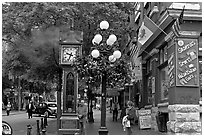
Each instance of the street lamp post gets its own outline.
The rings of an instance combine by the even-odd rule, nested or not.
[[[117,48],[114,43],[117,41],[117,37],[113,34],[110,34],[107,40],[103,39],[104,36],[106,38],[107,33],[104,31],[107,30],[109,27],[109,23],[106,21],[102,21],[100,24],[101,34],[97,34],[95,35],[93,40],[92,41],[93,45],[97,46],[96,47],[91,53],[91,54],[93,58],[97,58],[100,56],[101,56],[101,60],[106,64],[104,65],[107,69],[108,60],[111,63],[115,62],[115,61],[121,57],[121,53]],[[106,135],[108,134],[108,130],[106,127],[106,84],[107,76],[106,69],[103,69],[102,72],[102,87],[101,98],[102,102],[101,107],[101,126],[98,131],[99,135]],[[100,35],[102,34],[103,36]]]

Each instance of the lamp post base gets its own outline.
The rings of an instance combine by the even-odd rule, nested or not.
[[[99,135],[108,135],[108,129],[105,127],[100,127],[100,129],[98,131]]]

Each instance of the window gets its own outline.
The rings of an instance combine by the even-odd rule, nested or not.
[[[147,87],[148,97],[148,103],[151,104],[152,102],[152,77],[150,75],[148,78],[148,84],[147,82],[148,89]]]
[[[163,59],[164,57],[164,62],[167,61],[167,46],[165,46],[164,48]]]
[[[150,60],[148,60],[147,63],[147,73],[150,72]]]
[[[147,61],[147,73],[151,72],[152,70],[153,61],[154,60],[150,59],[148,60]]]
[[[168,62],[167,49],[167,45],[163,45],[160,50],[159,53],[160,58],[159,56],[160,63],[159,70],[160,71],[159,75],[160,79],[160,89],[161,97],[161,101],[163,100],[167,100],[168,98],[168,92],[169,84],[168,69],[168,65],[167,60]]]
[[[164,67],[166,68],[162,68],[160,71],[160,81],[161,81],[160,85],[161,93],[161,100],[165,100],[168,99],[168,90],[169,86],[168,82],[169,84],[168,71],[168,67]]]
[[[159,52],[160,56],[160,64],[163,64],[166,60],[167,62],[167,46],[166,46],[162,48],[161,48]]]

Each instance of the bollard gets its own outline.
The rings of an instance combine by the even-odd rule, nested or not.
[[[40,135],[40,131],[39,120],[35,120],[37,121],[37,135]]]
[[[47,121],[47,116],[44,116],[44,127],[48,126]]]
[[[42,119],[41,117],[41,130],[44,129],[43,117]]]
[[[42,129],[42,135],[46,135],[46,130],[44,129]]]
[[[27,135],[31,135],[31,129],[32,129],[31,125],[27,125]]]

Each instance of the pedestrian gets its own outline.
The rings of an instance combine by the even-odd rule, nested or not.
[[[85,124],[86,124],[87,110],[87,106],[84,102],[84,100],[81,100],[80,104],[79,102],[78,112],[79,122],[80,124],[81,134],[85,135],[86,133],[85,134],[86,129]]]
[[[122,124],[127,126],[122,126],[125,127],[125,132],[126,130],[127,135],[131,135],[132,133],[132,128],[131,130],[132,126],[133,125],[134,125],[136,117],[136,115],[134,107],[134,103],[132,101],[129,101],[127,102],[126,115],[123,117]],[[124,124],[125,123],[127,124]]]
[[[9,101],[6,107],[7,116],[9,116],[11,109],[11,103]]]
[[[35,106],[34,106],[32,101],[31,101],[27,104],[26,108],[28,115],[28,119],[32,118],[32,114],[35,108]]]
[[[124,116],[122,120],[123,130],[127,132],[126,133],[127,135],[131,135],[132,133],[130,122],[129,118],[128,120],[128,115],[127,115],[125,116]]]
[[[126,113],[128,116],[129,121],[130,119],[130,124],[133,125],[135,124],[136,116],[136,111],[134,107],[134,103],[132,101],[128,101],[127,104]]]
[[[113,105],[112,111],[113,109],[113,122],[115,120],[117,123],[118,114],[119,106],[118,102],[115,102]]]
[[[125,115],[126,117],[126,110],[127,106],[126,105],[122,107],[120,117],[121,122],[123,118]]]

